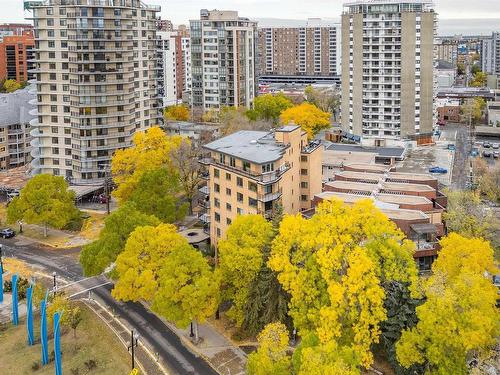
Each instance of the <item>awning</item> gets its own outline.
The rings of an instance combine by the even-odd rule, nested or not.
[[[437,226],[433,224],[429,223],[423,223],[419,224],[411,224],[410,227],[415,233],[420,234],[437,234],[438,232]]]

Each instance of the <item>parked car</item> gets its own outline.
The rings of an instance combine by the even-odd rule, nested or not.
[[[482,155],[484,156],[482,157],[488,157],[488,158],[492,156],[492,152],[490,151],[488,151],[484,150]]]
[[[451,151],[455,151],[456,149],[456,148],[454,144],[448,144],[448,145],[447,149]]]
[[[491,148],[491,144],[488,142],[484,142],[483,145],[484,148]]]
[[[498,143],[493,143],[492,146],[493,149],[500,149],[500,144]]]
[[[494,151],[493,153],[493,157],[495,158],[499,158],[500,156],[500,152],[498,151]]]
[[[431,167],[429,170],[430,173],[444,174],[448,173],[447,169],[441,167],[435,166],[436,167]]]
[[[500,275],[493,275],[492,279],[493,283],[496,287],[500,288]]]
[[[477,148],[473,148],[471,152],[471,156],[473,157],[477,157],[479,154],[479,150]]]
[[[100,194],[98,198],[99,203],[102,204],[106,204],[107,202],[107,196],[104,194]]]
[[[10,228],[6,228],[1,230],[0,231],[0,237],[5,238],[3,239],[10,238],[11,238],[15,236],[15,232],[11,229]]]

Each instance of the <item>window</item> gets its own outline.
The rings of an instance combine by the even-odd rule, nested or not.
[[[231,189],[230,188],[226,188],[226,195],[231,196]]]
[[[308,200],[308,196],[306,195],[301,195],[301,201],[307,201]]]
[[[308,173],[307,169],[301,169],[301,175],[307,175]]]
[[[245,171],[249,171],[250,169],[250,163],[245,161],[243,163],[243,170]]]
[[[301,182],[301,188],[308,188],[308,183],[306,182]]]
[[[248,189],[253,192],[257,192],[257,184],[252,182],[249,182],[248,185]]]
[[[231,225],[232,222],[231,219],[227,218],[226,221],[227,225]]]
[[[248,202],[249,206],[253,207],[257,207],[257,200],[249,197]]]
[[[237,208],[237,214],[239,215],[243,215],[244,213],[243,209],[239,208]]]
[[[241,177],[237,177],[237,186],[242,187],[243,187],[243,179]]]
[[[214,176],[215,178],[219,178],[220,177],[220,173],[219,169],[214,169]]]
[[[230,160],[230,166],[232,167],[236,167],[236,159],[234,157],[230,157],[229,162]]]
[[[214,186],[214,190],[216,193],[220,193],[220,185],[215,183]]]
[[[231,174],[230,173],[226,173],[225,176],[226,176],[226,180],[231,181]]]
[[[220,206],[220,200],[218,198],[214,198],[214,206],[217,208],[221,207]]]
[[[220,214],[216,212],[214,214],[215,220],[216,222],[220,222]]]
[[[243,194],[238,192],[237,195],[237,201],[239,202],[243,202]]]
[[[232,207],[230,203],[226,203],[226,209],[227,211],[231,211],[232,209]]]
[[[223,154],[219,154],[219,161],[221,164],[225,164],[225,155]]]
[[[216,233],[217,237],[221,237],[221,232],[220,228],[216,228]]]
[[[262,165],[262,172],[265,173],[274,171],[274,165],[273,163],[270,163]]]
[[[301,161],[303,162],[307,162],[308,159],[307,156],[303,155],[301,157]]]

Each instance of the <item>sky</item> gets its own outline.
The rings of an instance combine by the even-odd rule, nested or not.
[[[148,4],[160,5],[162,9],[161,15],[162,19],[170,19],[176,25],[189,22],[187,20],[198,18],[200,9],[238,10],[240,15],[251,18],[305,19],[315,17],[331,19],[336,19],[340,16],[343,1],[339,0],[209,0],[142,0]],[[500,29],[500,0],[434,0],[439,17],[443,19],[475,19],[479,18],[494,19],[499,22],[492,23],[493,27]],[[2,8],[0,15],[0,23],[11,22],[22,22],[24,17],[23,6],[23,0],[0,0]]]

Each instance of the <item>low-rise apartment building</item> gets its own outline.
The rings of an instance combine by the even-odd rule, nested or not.
[[[443,222],[443,214],[447,206],[447,198],[439,191],[437,179],[429,175],[391,172],[387,166],[377,165],[352,164],[344,167],[342,171],[335,172],[333,181],[324,184],[323,192],[315,195],[313,199],[313,208],[321,201],[336,198],[347,204],[351,204],[364,199],[371,199],[378,208],[410,239],[415,242],[417,249],[414,256],[421,270],[428,270],[438,253],[439,247],[438,239],[445,234],[445,226]],[[314,214],[314,208],[305,212],[304,216],[309,217]]]
[[[209,210],[205,217],[210,223],[210,233],[211,243],[215,245],[220,238],[224,236],[228,227],[237,215],[250,214],[260,214],[270,219],[279,203],[285,213],[293,214],[310,208],[313,196],[321,192],[321,171],[322,147],[319,141],[308,142],[306,133],[298,126],[290,125],[271,131],[240,131],[203,146],[210,155],[201,161],[208,166],[208,185],[203,189],[209,197],[205,202]]]

